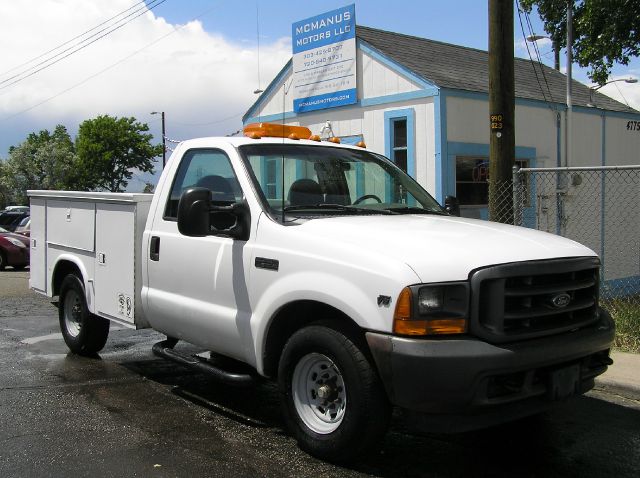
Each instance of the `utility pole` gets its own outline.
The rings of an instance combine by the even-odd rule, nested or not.
[[[512,0],[489,0],[489,97],[490,129],[489,188],[489,220],[513,224],[513,197],[512,168],[515,163],[515,93],[514,70],[514,8]]]
[[[150,113],[152,115],[161,114],[162,141],[163,151],[163,170],[166,164],[166,142],[165,121],[165,113],[164,111],[160,112],[156,111],[154,111]]]
[[[161,113],[162,133],[163,156],[163,170],[166,164],[166,142],[165,121],[165,113],[163,110]]]
[[[572,113],[572,55],[573,33],[572,29],[573,19],[573,14],[572,10],[573,4],[573,0],[569,0],[567,3],[567,46],[566,59],[567,63],[566,68],[566,95],[567,109],[566,113],[565,152],[565,162],[564,166],[568,166],[572,165],[572,146],[571,144],[573,136]]]

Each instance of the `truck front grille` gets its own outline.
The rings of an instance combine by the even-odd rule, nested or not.
[[[598,319],[598,300],[599,262],[597,258],[568,258],[560,259],[506,264],[480,269],[471,274],[472,299],[471,320],[471,332],[488,341],[499,342],[528,339],[575,329],[588,325]]]

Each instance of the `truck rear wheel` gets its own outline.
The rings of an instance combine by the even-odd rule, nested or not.
[[[107,340],[109,329],[109,321],[93,314],[89,311],[86,303],[84,285],[78,276],[74,274],[69,274],[64,279],[60,288],[59,319],[61,331],[66,344],[72,352],[82,355],[90,355],[102,350]]]
[[[390,406],[377,373],[369,359],[357,343],[346,335],[332,328],[322,325],[312,325],[295,332],[285,346],[280,359],[278,377],[284,415],[288,428],[302,449],[324,460],[339,463],[349,461],[370,449],[380,442],[388,426],[390,414]]]

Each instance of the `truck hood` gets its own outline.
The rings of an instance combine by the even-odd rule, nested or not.
[[[414,270],[422,282],[465,280],[471,271],[484,266],[521,261],[539,260],[563,257],[596,256],[592,250],[572,240],[536,230],[480,220],[434,215],[404,215],[400,216],[361,216],[335,217],[310,220],[299,226],[316,238],[347,249],[354,248],[401,261]]]

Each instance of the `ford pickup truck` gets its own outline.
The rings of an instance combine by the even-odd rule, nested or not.
[[[152,328],[168,337],[152,347],[155,354],[196,368],[230,384],[247,385],[260,376],[278,382],[286,427],[302,449],[333,462],[347,461],[376,445],[387,429],[394,406],[417,427],[437,431],[464,430],[538,413],[554,402],[584,393],[594,386],[594,378],[606,370],[615,329],[611,318],[598,304],[599,260],[593,251],[573,241],[534,230],[455,216],[455,200],[442,207],[417,183],[386,158],[359,145],[342,145],[337,138],[322,141],[305,128],[261,123],[247,126],[243,137],[190,139],[179,144],[163,171],[154,194],[92,192],[30,191],[32,225],[30,287],[58,301],[60,327],[68,348],[76,354],[95,354],[105,346],[111,322],[138,329]],[[179,340],[211,352],[210,356],[186,354]]]

